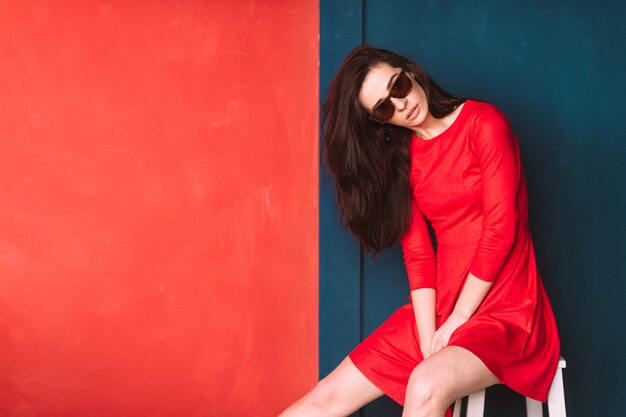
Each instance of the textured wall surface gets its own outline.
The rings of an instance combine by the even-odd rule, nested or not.
[[[317,378],[318,174],[318,3],[306,1],[131,1],[73,2],[43,1],[0,1],[0,416],[271,416],[310,387]]]
[[[443,87],[454,93],[492,102],[507,114],[519,139],[528,185],[530,205],[530,225],[535,244],[539,269],[553,305],[562,338],[562,351],[568,363],[564,374],[568,417],[599,416],[623,417],[626,398],[626,376],[624,318],[626,311],[624,300],[626,270],[626,135],[623,128],[626,88],[623,69],[626,65],[626,35],[623,22],[626,11],[624,1],[544,1],[398,1],[366,0],[344,1],[321,1],[321,97],[347,51],[363,42],[393,50],[420,62]],[[408,288],[398,245],[374,260],[358,255],[358,247],[337,225],[331,185],[322,181],[320,208],[320,246],[335,245],[335,253],[320,252],[320,301],[327,311],[345,318],[337,323],[320,316],[320,372],[325,375],[353,346],[354,339],[368,334],[407,298]],[[487,415],[524,416],[523,399],[500,386],[487,391]],[[400,410],[384,400],[361,411],[363,416],[400,415]],[[346,328],[354,329],[339,339],[336,335]]]

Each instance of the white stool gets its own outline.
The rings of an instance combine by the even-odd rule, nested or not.
[[[563,382],[562,369],[566,367],[566,361],[561,357],[553,380],[549,392],[547,401],[549,414],[550,417],[566,417],[564,390]],[[483,389],[468,396],[468,401],[466,413],[466,417],[484,417],[485,390]],[[527,417],[543,417],[542,403],[527,397],[526,400],[526,409]],[[461,409],[461,398],[455,402],[453,417],[460,417]]]

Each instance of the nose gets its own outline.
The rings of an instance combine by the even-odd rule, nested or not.
[[[394,106],[397,112],[398,111],[403,111],[407,106],[407,99],[405,98],[397,98],[391,97],[390,99]]]

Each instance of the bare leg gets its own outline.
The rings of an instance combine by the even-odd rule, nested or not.
[[[455,346],[448,346],[434,354],[419,364],[411,374],[407,388],[403,417],[443,417],[447,408],[457,399],[479,390],[498,383],[498,379],[484,364],[481,360],[468,350]]]
[[[349,358],[345,358],[341,364],[315,386],[311,391],[284,411],[278,417],[338,417],[347,416],[373,400],[383,395],[383,392],[370,382],[356,367]]]

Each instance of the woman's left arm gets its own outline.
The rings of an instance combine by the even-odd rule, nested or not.
[[[518,215],[518,194],[521,177],[521,167],[517,141],[505,116],[493,106],[477,119],[476,133],[472,136],[472,146],[480,164],[481,174],[483,224],[481,236],[469,268],[468,276],[451,315],[435,333],[432,340],[431,354],[446,346],[453,332],[470,318],[479,307],[500,271],[513,246],[517,229]]]

